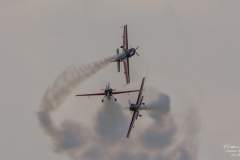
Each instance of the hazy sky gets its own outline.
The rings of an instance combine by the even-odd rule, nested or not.
[[[41,100],[46,88],[52,84],[57,76],[70,65],[84,65],[90,62],[98,61],[102,58],[115,55],[116,49],[122,45],[122,26],[128,24],[129,42],[133,47],[140,46],[138,50],[139,57],[135,56],[130,59],[130,65],[131,83],[124,87],[125,79],[123,72],[117,74],[117,65],[112,63],[75,89],[64,103],[52,116],[56,124],[60,124],[63,119],[70,118],[82,123],[89,128],[94,122],[94,117],[100,109],[102,97],[86,98],[74,98],[75,94],[89,92],[99,92],[109,81],[114,89],[121,90],[139,88],[142,77],[147,77],[145,95],[153,90],[167,94],[171,99],[171,111],[177,123],[184,123],[184,119],[189,108],[193,108],[197,111],[201,128],[199,135],[198,154],[198,159],[239,159],[239,157],[231,157],[229,153],[225,153],[223,144],[231,144],[240,147],[239,129],[240,85],[239,63],[240,19],[240,0],[210,0],[192,1],[188,0],[158,1],[153,0],[145,1],[130,0],[115,1],[105,0],[101,1],[73,0],[17,0],[0,0],[0,41],[1,45],[0,50],[1,55],[0,64],[1,81],[0,122],[1,133],[0,142],[0,159],[15,160],[46,159],[57,160],[70,159],[64,154],[57,154],[52,151],[52,140],[41,130],[36,114],[40,107]],[[134,96],[117,95],[118,101],[122,106],[127,106],[129,97],[132,101],[136,101],[136,94],[131,94]],[[126,110],[127,119],[130,123],[130,115]],[[136,127],[141,128],[141,120]],[[148,98],[146,103],[155,98]],[[145,116],[143,121],[150,117]]]

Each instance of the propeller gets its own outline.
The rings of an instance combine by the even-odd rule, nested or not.
[[[137,56],[141,56],[135,51],[139,48],[139,46],[135,48],[134,47],[134,52],[135,52]],[[131,44],[130,47],[132,48]]]
[[[108,87],[110,87],[110,82],[108,82]]]
[[[128,100],[130,106],[129,107],[125,107],[124,110],[126,109],[130,109],[132,106],[131,107],[131,102],[132,101]]]
[[[132,101],[128,100],[130,106],[131,106],[131,102]]]
[[[135,50],[136,55],[139,56],[140,56],[136,51],[139,47],[139,45]]]

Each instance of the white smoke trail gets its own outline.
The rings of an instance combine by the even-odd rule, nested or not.
[[[112,57],[111,57],[99,62],[90,64],[84,67],[79,67],[73,66],[63,71],[61,75],[57,77],[53,85],[47,88],[43,96],[41,103],[41,109],[38,113],[39,122],[42,128],[45,132],[53,140],[54,146],[54,151],[58,153],[65,153],[73,160],[108,160],[117,159],[148,160],[192,160],[196,159],[197,151],[197,143],[191,143],[192,140],[197,137],[199,131],[195,124],[196,123],[190,123],[185,135],[186,135],[181,142],[177,144],[175,143],[178,138],[178,127],[170,111],[170,98],[168,95],[161,93],[156,101],[150,103],[143,107],[149,114],[153,121],[147,128],[139,132],[134,128],[131,133],[132,139],[125,139],[131,118],[123,115],[123,107],[114,101],[109,100],[104,103],[97,115],[94,126],[94,131],[90,132],[79,123],[73,122],[68,120],[64,120],[59,127],[54,124],[51,117],[51,113],[55,111],[66,99],[69,94],[79,85],[88,78],[110,63]],[[136,126],[141,128],[141,125],[138,119]],[[198,121],[193,116],[191,122]]]
[[[160,93],[157,100],[143,107],[143,109],[148,110],[150,117],[155,121],[152,125],[147,128],[141,136],[143,146],[149,149],[159,151],[155,156],[154,160],[197,160],[198,135],[200,131],[200,127],[199,123],[200,123],[197,112],[191,107],[188,111],[185,118],[185,122],[186,126],[177,126],[173,117],[170,111],[170,98],[167,94]],[[178,127],[181,127],[183,132],[183,137],[180,136]]]
[[[85,135],[84,133],[85,129],[79,124],[71,121],[63,121],[60,128],[55,126],[51,118],[51,113],[57,109],[66,99],[69,94],[80,84],[88,78],[109,64],[114,57],[110,57],[102,60],[98,62],[94,62],[83,67],[79,66],[70,66],[59,75],[54,82],[53,85],[48,87],[43,95],[40,107],[41,107],[40,111],[37,113],[40,124],[45,133],[50,136],[54,143],[54,151],[58,152],[67,151],[72,152],[79,149],[86,141]]]

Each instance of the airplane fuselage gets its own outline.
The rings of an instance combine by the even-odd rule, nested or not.
[[[108,97],[112,96],[112,89],[106,89],[105,92],[105,96],[109,96]]]
[[[131,103],[131,107],[129,109],[130,111],[134,111],[135,112],[139,110],[140,110],[141,105],[140,107],[140,105],[132,104]]]
[[[127,57],[128,57],[128,58],[133,56],[134,55],[135,55],[134,49],[135,50],[134,48],[131,48],[127,50],[127,51],[128,52],[124,51],[122,53],[115,55],[117,56],[115,61],[123,59]]]
[[[135,51],[134,50],[136,49],[133,48],[131,48],[126,51],[129,53],[126,53],[126,57],[133,57],[131,56],[135,55]]]

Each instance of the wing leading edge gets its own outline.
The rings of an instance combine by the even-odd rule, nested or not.
[[[127,29],[127,25],[124,25],[123,36],[123,48],[122,52],[126,52],[124,51],[129,49],[128,48],[128,38]],[[126,50],[124,50],[124,49],[125,49]]]
[[[101,95],[105,95],[105,93],[96,93],[92,94],[80,94],[75,96],[92,96]]]
[[[135,119],[136,115],[137,112],[133,112],[135,113],[133,114],[131,122],[129,128],[127,135],[127,138],[129,138],[129,136],[131,132],[131,131],[134,126],[133,127],[136,117]]]
[[[145,76],[142,81],[142,82],[139,93],[138,98],[136,104],[138,105],[142,104],[140,102],[141,99],[140,99],[142,96],[143,86],[144,88]]]
[[[120,94],[124,93],[137,92],[141,90],[130,90],[128,91],[122,91],[116,92],[112,92],[112,94]]]

